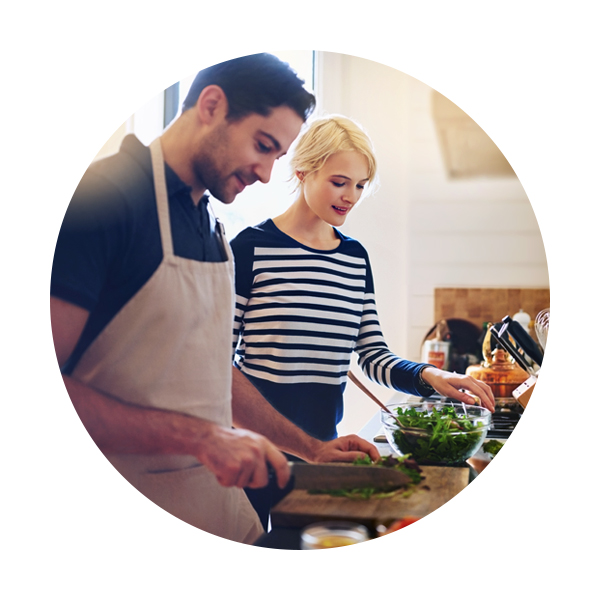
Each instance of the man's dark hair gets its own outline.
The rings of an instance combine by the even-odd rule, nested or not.
[[[304,82],[288,64],[268,53],[260,53],[229,60],[204,69],[197,74],[182,105],[182,113],[195,105],[202,90],[209,85],[216,85],[222,88],[227,98],[229,108],[227,119],[233,122],[254,112],[266,117],[273,108],[284,105],[290,107],[305,121],[315,108],[315,97],[303,87]]]

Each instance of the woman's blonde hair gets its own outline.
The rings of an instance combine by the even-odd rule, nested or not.
[[[340,115],[330,115],[312,120],[307,129],[302,135],[295,146],[290,163],[293,173],[293,177],[297,177],[296,173],[298,172],[308,175],[321,169],[329,157],[336,153],[344,151],[355,151],[366,157],[368,164],[368,189],[369,193],[373,192],[377,184],[377,164],[372,143],[368,135],[358,123],[347,117]],[[300,186],[300,180],[296,180],[296,187]],[[363,193],[363,197],[367,194]]]

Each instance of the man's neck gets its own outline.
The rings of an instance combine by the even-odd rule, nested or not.
[[[160,137],[163,156],[164,160],[184,183],[192,188],[191,195],[193,202],[197,206],[200,200],[206,191],[206,187],[199,180],[193,169],[192,162],[190,158],[192,155],[191,150],[193,146],[190,132],[191,128],[185,127],[184,118],[186,113],[183,114]]]

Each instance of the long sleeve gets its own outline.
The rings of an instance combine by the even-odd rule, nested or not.
[[[402,359],[389,350],[382,332],[377,312],[371,267],[367,259],[366,290],[363,307],[363,312],[357,342],[355,349],[359,356],[358,363],[367,377],[378,384],[410,394],[422,396],[431,395],[431,389],[421,384],[419,374],[425,364]]]

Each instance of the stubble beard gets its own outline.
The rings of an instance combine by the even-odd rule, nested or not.
[[[216,199],[225,204],[230,204],[235,199],[236,194],[227,190],[227,183],[230,181],[231,175],[226,175],[227,169],[227,158],[229,143],[229,137],[225,127],[221,127],[218,131],[214,131],[210,137],[206,139],[202,149],[197,152],[193,160],[193,170],[197,179],[208,192]],[[219,167],[219,165],[225,165],[224,169]]]

